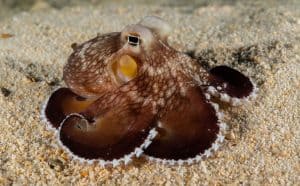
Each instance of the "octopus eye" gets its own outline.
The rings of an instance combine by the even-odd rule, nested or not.
[[[138,66],[136,60],[132,57],[128,55],[123,55],[116,61],[112,64],[112,69],[115,79],[120,83],[125,83],[131,80],[137,76]]]
[[[127,38],[128,43],[133,46],[138,46],[140,43],[140,38],[137,36],[129,35]]]

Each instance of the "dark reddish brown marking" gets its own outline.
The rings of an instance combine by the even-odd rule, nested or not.
[[[78,116],[72,116],[65,120],[60,131],[60,138],[62,142],[71,152],[80,157],[87,159],[97,159],[110,160],[122,158],[126,154],[133,152],[135,148],[142,145],[149,134],[149,132],[153,127],[154,121],[154,116],[149,108],[145,107],[140,110],[129,108],[126,110],[121,110],[117,108],[107,112],[104,114],[94,119],[95,123],[89,123],[85,118]]]
[[[221,92],[225,93],[232,97],[240,98],[244,98],[250,95],[253,91],[254,87],[252,83],[249,78],[244,75],[240,72],[236,70],[226,66],[219,66],[212,68],[210,71],[211,76],[210,77],[210,86],[214,86],[217,89],[218,86],[222,87],[225,84],[223,83],[227,84],[227,88],[222,88]]]
[[[66,88],[61,88],[53,92],[48,101],[46,104],[45,112],[45,116],[46,118],[54,128],[58,128],[63,120],[64,120],[66,116],[72,113],[79,113],[85,109],[91,104],[93,100],[90,100],[79,96],[72,92],[70,89]]]
[[[210,148],[212,144],[216,139],[219,131],[218,120],[216,116],[216,112],[210,103],[206,102],[206,99],[199,88],[191,88],[187,93],[187,97],[182,99],[179,107],[173,110],[169,110],[164,117],[160,119],[162,126],[158,128],[159,135],[154,140],[150,146],[145,151],[146,154],[157,158],[166,159],[173,159],[175,160],[191,158],[203,153],[206,149]]]

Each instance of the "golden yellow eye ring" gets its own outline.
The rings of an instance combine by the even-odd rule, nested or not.
[[[112,70],[117,81],[122,82],[122,83],[127,82],[131,80],[137,76],[138,66],[136,60],[132,57],[128,55],[123,55],[116,61],[112,64]]]

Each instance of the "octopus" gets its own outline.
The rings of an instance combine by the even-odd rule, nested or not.
[[[73,51],[63,69],[63,80],[67,86],[55,90],[48,99],[42,110],[42,115],[50,127],[56,131],[58,140],[64,150],[70,154],[75,160],[91,163],[97,163],[102,166],[110,165],[115,166],[128,164],[135,158],[144,157],[152,161],[171,165],[178,164],[190,164],[198,162],[210,156],[217,151],[224,140],[226,125],[222,120],[222,114],[219,110],[216,99],[234,105],[248,102],[255,96],[256,88],[250,79],[238,71],[227,66],[216,66],[209,70],[203,67],[200,62],[183,52],[179,52],[170,46],[167,40],[172,30],[171,26],[161,18],[153,16],[147,16],[136,24],[126,26],[122,31],[98,35],[94,38],[81,44],[72,44]]]

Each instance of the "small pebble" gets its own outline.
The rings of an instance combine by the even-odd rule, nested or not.
[[[0,33],[0,38],[3,39],[7,39],[13,37],[14,35],[7,33],[2,33],[1,35]]]
[[[2,93],[4,97],[8,97],[11,93],[12,92],[8,89],[3,87],[1,87],[1,93]]]
[[[225,138],[228,140],[235,140],[236,139],[235,135],[233,131],[230,131],[230,132],[226,134]]]

